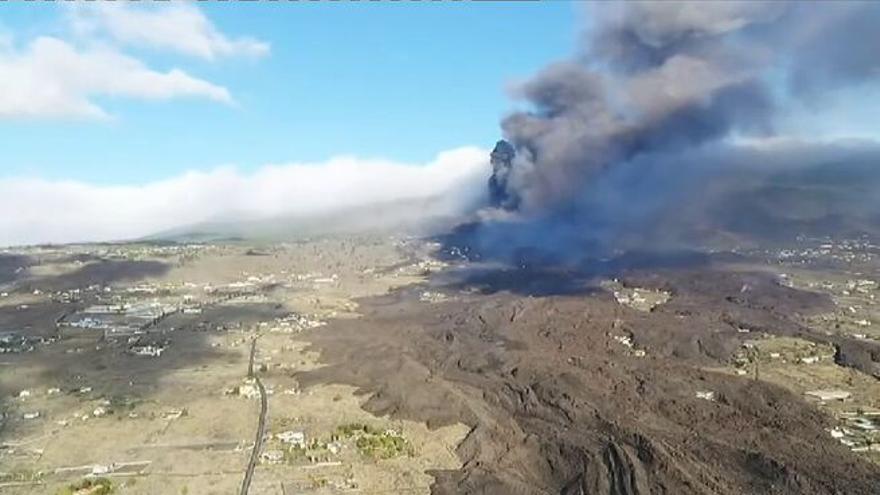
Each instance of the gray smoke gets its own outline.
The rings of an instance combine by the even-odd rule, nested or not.
[[[872,83],[880,73],[880,3],[799,3],[750,1],[746,2],[639,2],[591,4],[593,26],[574,59],[552,64],[516,89],[514,95],[528,102],[529,110],[512,113],[502,121],[503,133],[515,152],[512,161],[507,153],[499,153],[490,189],[494,208],[483,212],[484,221],[472,229],[478,249],[501,256],[534,249],[550,256],[657,246],[679,246],[715,236],[723,229],[726,236],[791,236],[831,229],[859,232],[866,225],[880,226],[880,179],[880,149],[875,142],[828,142],[822,135],[813,140],[793,140],[775,134],[775,126],[795,100],[820,110],[826,95],[843,86]],[[859,195],[829,194],[818,199],[809,180],[826,180],[829,176],[842,178],[834,184],[844,189],[861,183]],[[846,201],[856,197],[873,207],[849,211]],[[823,209],[809,202],[823,200]]]
[[[878,75],[880,56],[880,5],[873,3],[797,3],[751,2],[659,2],[598,4],[591,9],[595,24],[577,60],[554,63],[517,89],[516,95],[530,103],[531,111],[513,113],[502,121],[503,132],[518,153],[506,182],[509,196],[521,199],[520,210],[526,214],[538,214],[580,201],[589,184],[615,167],[652,154],[684,152],[735,136],[772,136],[774,122],[784,110],[779,99],[794,97],[813,97],[837,85],[857,83]]]

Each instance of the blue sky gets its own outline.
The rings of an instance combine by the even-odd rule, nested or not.
[[[570,60],[583,53],[591,10],[586,2],[204,2],[0,3],[0,210],[14,212],[0,217],[0,245],[129,239],[177,227],[221,219],[302,214],[404,199],[444,198],[440,211],[410,212],[425,216],[473,211],[489,177],[488,150],[500,136],[499,119],[522,104],[511,99],[508,89],[555,61]],[[774,136],[812,140],[851,137],[878,139],[880,128],[872,102],[880,98],[880,87],[871,82],[831,87],[815,102],[786,97],[783,75],[787,54],[768,70],[768,81],[779,91]],[[673,5],[663,18],[684,23],[731,11],[728,7],[687,17]]]
[[[406,162],[426,162],[442,151],[466,145],[489,147],[499,135],[498,119],[514,105],[504,89],[513,81],[525,78],[549,61],[570,55],[578,35],[577,5],[565,2],[527,3],[293,3],[249,4],[198,4],[203,13],[219,32],[230,39],[246,36],[270,45],[269,53],[259,56],[227,56],[210,60],[148,44],[108,42],[114,49],[138,60],[151,69],[162,72],[175,68],[228,90],[234,105],[191,96],[153,101],[137,97],[98,95],[88,97],[111,117],[106,119],[22,117],[0,117],[3,151],[0,157],[0,176],[27,176],[53,180],[70,179],[99,184],[126,184],[160,180],[188,170],[206,170],[229,163],[246,172],[268,163],[319,161],[340,155],[384,158]],[[71,28],[71,8],[63,4],[0,4],[0,31],[20,53],[37,36],[53,36],[77,46],[88,46],[94,42]]]

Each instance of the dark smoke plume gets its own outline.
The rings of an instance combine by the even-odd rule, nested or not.
[[[811,105],[820,106],[824,94],[844,85],[868,84],[880,74],[880,3],[797,3],[752,1],[748,2],[639,2],[594,4],[590,10],[594,24],[576,60],[553,63],[517,89],[515,95],[529,102],[530,110],[513,113],[501,122],[505,140],[493,152],[494,174],[489,187],[494,207],[516,211],[516,218],[485,213],[491,220],[480,225],[481,242],[506,249],[535,245],[549,251],[594,245],[617,249],[657,241],[661,224],[663,241],[680,242],[682,232],[716,228],[704,214],[716,207],[699,201],[716,200],[724,195],[705,198],[705,190],[744,195],[746,186],[760,188],[796,157],[805,159],[797,167],[828,167],[857,151],[874,159],[880,155],[872,143],[857,144],[786,141],[786,146],[766,146],[775,140],[774,125],[786,112],[786,102],[808,98]],[[816,152],[806,156],[798,150],[806,147]],[[741,163],[739,159],[758,160],[763,163]],[[749,141],[760,144],[749,146],[735,144]]]
[[[490,164],[492,167],[492,173],[490,177],[488,186],[489,190],[489,202],[491,206],[506,209],[517,209],[519,206],[519,198],[512,193],[508,184],[515,154],[514,148],[507,141],[499,140],[490,155]]]

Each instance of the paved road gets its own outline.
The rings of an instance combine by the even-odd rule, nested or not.
[[[254,379],[260,393],[261,407],[257,431],[253,449],[251,455],[241,487],[240,495],[247,495],[250,487],[254,472],[262,447],[263,442],[265,435],[265,430],[268,408],[268,403],[266,391],[259,377],[254,374],[253,367],[257,336],[252,341],[248,370],[248,377]]]

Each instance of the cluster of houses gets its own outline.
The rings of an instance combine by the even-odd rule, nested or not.
[[[651,311],[652,309],[669,301],[671,297],[670,293],[666,291],[624,286],[620,281],[614,279],[601,282],[601,287],[607,291],[611,292],[617,303],[641,311]]]
[[[297,333],[306,330],[320,327],[326,325],[326,322],[298,313],[292,313],[281,318],[277,318],[271,326],[270,331],[278,333]],[[267,322],[265,326],[269,326]]]
[[[866,238],[835,240],[831,239],[816,239],[798,238],[803,247],[783,249],[774,252],[765,250],[766,254],[773,255],[779,262],[784,263],[808,265],[820,260],[828,260],[841,262],[849,264],[854,263],[864,263],[872,261],[880,252],[880,245],[874,244],[871,240]]]
[[[880,452],[880,410],[869,406],[852,404],[851,407],[835,413],[839,423],[836,427],[829,429],[830,435],[855,452]],[[840,402],[847,403],[851,401],[852,395],[849,391],[834,389],[809,390],[805,394],[809,399],[817,401],[821,404],[827,404],[833,402]]]
[[[178,311],[177,307],[156,302],[142,302],[130,304],[102,304],[89,306],[82,311],[57,320],[57,325],[61,334],[66,335],[82,331],[93,331],[102,332],[105,338],[120,338],[129,337],[145,333],[146,329],[155,325],[165,317]]]
[[[0,354],[10,353],[14,354],[33,351],[37,345],[48,343],[51,339],[40,337],[27,336],[15,331],[0,331]]]

